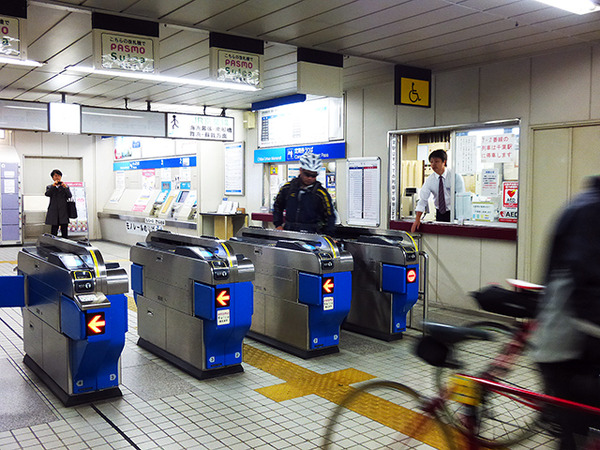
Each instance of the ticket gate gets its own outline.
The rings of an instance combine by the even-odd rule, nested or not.
[[[99,250],[87,243],[77,242],[49,235],[41,235],[35,247],[25,247],[18,254],[18,276],[0,277],[0,288],[9,300],[0,302],[4,306],[22,306],[23,319],[24,363],[43,380],[58,398],[67,406],[120,396],[120,356],[124,347],[127,328],[127,301],[124,294],[128,291],[128,277],[126,271],[116,263],[105,263]]]
[[[251,227],[242,229],[228,241],[234,250],[247,256],[253,261],[255,268],[254,297],[254,315],[248,336],[303,358],[338,352],[340,326],[350,309],[353,260],[349,253],[341,250],[330,238],[321,235],[278,230],[269,230]]]
[[[353,257],[355,266],[352,279],[352,302],[350,311],[343,325],[345,329],[388,341],[400,339],[406,328],[406,315],[416,303],[419,295],[419,276],[418,251],[415,243],[408,233],[402,231],[359,228],[338,226],[334,236]]]
[[[137,243],[130,251],[132,288],[138,308],[138,345],[161,357],[200,379],[208,378],[242,371],[242,342],[251,324],[253,308],[253,294],[251,282],[254,278],[254,267],[250,260],[241,255],[236,255],[227,242],[210,237],[197,237],[175,234],[165,231],[156,231],[148,234],[145,242]]]

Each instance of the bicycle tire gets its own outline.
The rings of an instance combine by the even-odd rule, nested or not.
[[[394,403],[410,410],[410,417],[406,417],[404,421],[404,426],[397,427],[390,426],[391,431],[399,434],[393,438],[389,437],[389,442],[385,443],[386,448],[412,448],[425,442],[435,448],[452,450],[456,449],[454,441],[460,434],[455,430],[451,430],[449,426],[441,421],[436,411],[430,412],[428,416],[421,412],[421,408],[427,404],[428,399],[409,387],[397,382],[377,380],[368,382],[359,387],[352,389],[334,409],[328,420],[322,439],[321,448],[325,449],[338,448],[355,448],[362,445],[347,434],[350,429],[344,430],[345,435],[337,439],[335,427],[341,423],[343,413],[354,414],[355,418],[362,413],[351,410],[354,406],[357,410],[361,405],[361,397],[365,396],[363,402],[369,402],[373,391],[387,390],[387,393],[377,399],[386,403]],[[398,418],[399,423],[403,420]]]
[[[527,439],[539,430],[541,413],[502,395],[486,392],[483,403],[474,409],[478,427],[476,437],[481,444],[491,448],[511,446]],[[488,331],[494,337],[494,341],[463,341],[454,347],[454,358],[465,365],[459,369],[435,368],[435,384],[440,394],[445,391],[449,379],[452,374],[461,373],[478,376],[482,374],[489,366],[491,359],[500,354],[504,345],[511,340],[515,330],[500,323],[483,321],[466,325],[467,327]],[[531,347],[527,345],[516,359],[509,372],[496,381],[541,393],[543,388],[542,377],[536,364],[529,355]],[[465,408],[462,404],[447,400],[441,409],[442,413],[446,420],[464,433],[467,433],[460,414]]]

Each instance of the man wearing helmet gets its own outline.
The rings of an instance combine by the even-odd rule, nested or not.
[[[329,194],[320,182],[316,180],[319,171],[322,167],[322,162],[319,156],[307,151],[300,158],[300,172],[298,176],[282,186],[275,200],[273,210],[273,221],[276,228],[294,231],[304,231],[318,233],[332,234],[335,227],[335,214],[331,198]],[[285,224],[284,221],[284,210],[285,212]]]

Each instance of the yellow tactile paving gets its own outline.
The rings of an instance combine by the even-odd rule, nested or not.
[[[340,404],[344,397],[355,389],[348,385],[375,378],[374,376],[352,368],[323,374],[319,374],[261,350],[245,344],[243,360],[244,362],[286,381],[285,383],[258,389],[256,391],[277,402],[291,399],[306,395],[315,394],[336,404]],[[358,397],[349,409],[378,422],[401,433],[418,439],[422,442],[437,448],[445,448],[445,441],[437,428],[430,426],[432,422],[424,415],[368,393]]]
[[[127,298],[128,302],[128,309],[132,311],[137,312],[137,306],[136,304],[133,296],[129,294],[125,294]]]
[[[0,261],[0,263],[12,264],[15,265],[17,264],[17,260],[8,260],[6,261]]]

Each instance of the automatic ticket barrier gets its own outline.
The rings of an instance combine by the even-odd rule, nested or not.
[[[257,228],[243,228],[228,241],[236,252],[242,253],[252,259],[256,272],[254,286],[254,314],[249,336],[298,356],[305,358],[339,351],[340,326],[350,309],[353,260],[349,253],[341,250],[333,240],[322,235]]]
[[[105,263],[99,250],[91,245],[43,234],[35,247],[25,247],[18,254],[18,276],[0,277],[0,289],[11,298],[12,304],[2,301],[2,306],[22,306],[23,319],[24,363],[39,376],[66,406],[70,406],[122,395],[119,388],[120,376],[120,356],[124,347],[127,328],[127,301],[124,294],[128,291],[128,277],[126,271],[116,263]]]
[[[419,279],[418,250],[415,243],[408,233],[401,231],[344,227],[338,226],[336,230],[335,236],[354,259],[354,269],[352,283],[352,306],[342,328],[388,341],[401,338],[406,328],[406,315],[417,301],[419,294]]]
[[[164,231],[156,231],[148,234],[146,241],[135,245],[130,249],[132,287],[138,308],[138,345],[154,353],[200,379],[242,371],[242,342],[251,324],[253,309],[253,294],[251,282],[254,278],[254,268],[252,262],[241,255],[236,255],[227,242],[210,237],[197,237],[175,234]]]

